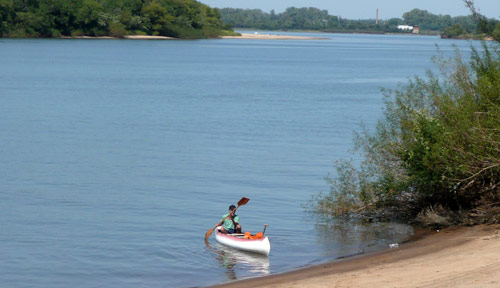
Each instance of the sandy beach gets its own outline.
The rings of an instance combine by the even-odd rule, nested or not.
[[[218,38],[223,39],[252,39],[275,40],[324,40],[329,38],[299,36],[283,35],[258,34],[241,34],[241,36],[223,36]],[[168,37],[164,36],[140,35],[127,35],[122,37],[124,38],[122,39],[137,40],[178,40],[179,38]],[[62,36],[58,38],[65,39],[120,39],[117,37],[103,36],[99,37],[91,36]]]
[[[287,35],[283,35],[261,34],[250,34],[242,33],[241,36],[223,36],[220,38],[227,39],[251,39],[272,40],[324,40],[329,38],[319,37],[295,36]]]
[[[176,38],[163,36],[141,35],[126,35],[122,37],[124,38],[122,39],[141,40],[174,40],[178,38]],[[61,36],[60,39],[121,39],[117,37],[105,36],[98,36],[100,37],[92,36]]]
[[[396,248],[371,254],[306,268],[282,274],[239,281],[213,287],[227,288],[246,287],[265,287],[272,288],[287,287],[294,288],[311,287],[420,287],[500,287],[500,225],[448,228],[440,231],[436,230],[417,236],[415,240],[400,245]]]
[[[128,35],[124,36],[124,39],[143,40],[175,40],[178,38],[169,37],[165,36],[161,36],[143,35]]]

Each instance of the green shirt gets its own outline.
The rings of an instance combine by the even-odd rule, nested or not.
[[[235,229],[235,228],[234,224],[232,220],[228,218],[227,217],[224,221],[223,225],[224,229],[228,230],[231,229]],[[234,217],[234,222],[239,223],[239,217],[240,216],[236,215]],[[225,214],[222,219],[223,219],[229,215],[230,214]]]

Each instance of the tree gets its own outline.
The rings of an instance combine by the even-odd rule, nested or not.
[[[104,10],[100,3],[96,0],[83,0],[82,4],[76,12],[76,17],[75,22],[85,35],[98,36],[103,35],[108,23],[105,22],[106,16]]]
[[[174,17],[168,13],[167,9],[160,4],[160,3],[156,1],[152,1],[143,7],[141,13],[148,21],[146,25],[148,30],[147,32],[153,35],[161,35],[170,36],[171,32],[169,29],[169,25],[171,25],[174,19]]]
[[[14,4],[12,0],[0,0],[0,37],[7,33],[10,29],[9,26],[14,22],[15,16]]]

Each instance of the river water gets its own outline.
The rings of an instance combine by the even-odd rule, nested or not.
[[[388,248],[388,244],[402,241],[412,234],[412,228],[396,224],[375,224],[367,226],[339,221],[317,219],[302,208],[313,195],[329,189],[323,177],[334,172],[333,161],[350,157],[353,131],[359,130],[361,121],[372,130],[381,113],[383,98],[379,88],[393,88],[413,75],[425,75],[425,69],[435,69],[429,58],[437,54],[435,43],[445,55],[452,55],[455,45],[467,52],[470,43],[422,36],[322,34],[327,40],[296,41],[246,40],[145,41],[107,40],[0,39],[0,243],[0,284],[5,287],[182,287],[201,286],[282,272],[356,253]],[[238,210],[244,230],[259,232],[267,222],[272,249],[268,258],[224,248],[211,239],[208,246],[203,241],[204,234],[243,196],[250,198],[250,202]]]

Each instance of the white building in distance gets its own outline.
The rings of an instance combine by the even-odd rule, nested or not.
[[[401,30],[413,30],[414,28],[413,26],[405,25],[398,25],[397,28]]]

